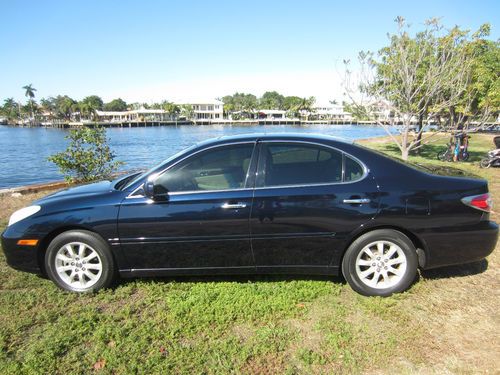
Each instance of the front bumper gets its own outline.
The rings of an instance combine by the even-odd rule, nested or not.
[[[490,221],[481,221],[477,225],[467,226],[448,227],[444,229],[421,233],[420,237],[425,241],[426,249],[426,261],[424,269],[428,269],[445,266],[470,263],[483,259],[492,253],[495,248],[498,239],[499,229],[498,225],[494,222]]]
[[[2,248],[6,258],[7,264],[11,267],[18,270],[28,272],[40,274],[42,273],[38,257],[40,244],[40,241],[37,246],[27,246],[17,245],[18,240],[23,238],[10,237],[7,230],[2,233],[1,240]]]

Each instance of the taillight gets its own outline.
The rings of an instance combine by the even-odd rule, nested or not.
[[[469,206],[486,212],[490,212],[492,207],[492,200],[489,193],[485,193],[487,194],[484,194],[472,196],[462,198],[461,201],[465,204]]]

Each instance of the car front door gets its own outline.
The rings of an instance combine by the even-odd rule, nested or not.
[[[140,194],[132,195],[123,201],[120,210],[118,223],[121,246],[131,269],[144,271],[161,269],[170,270],[179,269],[183,270],[205,268],[223,272],[231,268],[243,271],[254,266],[249,237],[249,217],[252,203],[253,189],[248,187],[248,175],[255,174],[256,162],[252,162],[252,157],[255,147],[255,143],[239,143],[223,146],[219,146],[200,151],[170,167],[154,179],[154,192],[167,198],[152,200]]]
[[[376,183],[368,174],[362,163],[338,150],[321,145],[298,142],[263,142],[261,148],[253,207],[250,220],[252,244],[257,268],[269,272],[305,271],[310,272],[315,270],[319,273],[330,273],[338,264],[348,234],[361,226],[375,216],[378,208],[378,191]]]

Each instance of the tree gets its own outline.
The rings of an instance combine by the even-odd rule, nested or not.
[[[365,121],[370,120],[370,115],[368,111],[362,106],[357,105],[347,102],[343,101],[342,104],[344,108],[345,111],[351,114],[354,119],[360,121]]]
[[[4,100],[4,103],[2,107],[2,112],[3,114],[7,119],[11,123],[19,120],[20,116],[20,107],[18,103],[13,99],[15,98],[8,98]]]
[[[252,116],[258,107],[258,100],[255,95],[251,94],[240,93],[236,92],[235,94],[225,96],[221,99],[224,104],[224,112],[228,115],[233,113],[238,112],[238,116],[243,117]]]
[[[489,35],[490,29],[489,25],[485,23],[475,35],[475,39],[466,46],[465,52],[471,62],[471,76],[467,86],[462,95],[458,104],[449,108],[447,114],[455,127],[468,128],[473,120],[476,128],[482,125],[488,120],[495,120],[500,110],[500,41],[492,41],[483,39],[483,37]]]
[[[265,92],[259,101],[259,108],[262,109],[274,109],[281,110],[285,109],[284,106],[285,97],[277,92],[275,91],[270,91],[266,92]]]
[[[72,113],[79,110],[77,102],[73,99],[66,95],[63,96],[59,95],[55,99],[55,105],[56,117],[60,119],[70,120]]]
[[[313,107],[316,100],[315,97],[303,98],[293,96],[285,98],[284,103],[286,104],[283,108],[288,111],[289,115],[296,117],[304,116],[307,122],[311,113],[315,111]]]
[[[126,111],[128,106],[126,102],[120,98],[117,98],[108,103],[105,104],[103,108],[104,108],[105,111]]]
[[[34,120],[34,104],[35,92],[37,91],[31,84],[21,87],[25,90],[25,95],[28,99],[31,109],[31,120]]]
[[[166,111],[171,119],[177,119],[179,115],[181,112],[181,108],[177,105],[171,102],[165,101],[162,104],[162,109]]]
[[[297,96],[286,96],[283,101],[282,108],[287,111],[293,112],[295,109],[299,107],[303,99]]]
[[[90,119],[95,120],[96,116],[98,110],[102,110],[104,105],[102,100],[99,96],[93,95],[91,96],[85,97],[79,104],[80,111],[82,115]]]
[[[435,133],[423,137],[424,127],[419,127],[415,132],[411,129],[413,123],[432,119],[445,110],[458,104],[469,82],[472,62],[464,51],[469,41],[468,33],[455,28],[445,33],[437,20],[433,19],[426,22],[426,28],[413,37],[408,33],[404,18],[398,17],[396,21],[398,25],[397,33],[389,36],[389,45],[378,51],[378,58],[371,52],[360,52],[358,74],[355,78],[349,66],[349,61],[345,61],[346,66],[344,88],[353,105],[357,107],[361,113],[365,113],[387,131],[393,141],[400,148],[402,159],[407,160],[410,151],[415,150],[428,143]],[[394,115],[391,121],[395,119],[401,122],[400,137],[396,137],[389,129],[388,118],[382,119],[375,117],[375,112],[379,111],[381,106]]]
[[[306,121],[308,121],[310,114],[314,112],[314,107],[313,107],[316,100],[314,96],[310,96],[312,97],[302,99],[297,109],[297,110],[300,114],[305,116]]]
[[[69,135],[65,137],[71,141],[68,147],[65,151],[50,156],[48,160],[56,164],[67,181],[72,182],[87,182],[109,178],[123,163],[115,160],[115,155],[109,146],[105,128],[101,127],[90,128],[86,127],[79,127],[81,128],[71,130]]]
[[[186,118],[187,121],[191,120],[194,116],[194,110],[192,106],[193,105],[187,104],[181,106],[180,111],[181,115]]]

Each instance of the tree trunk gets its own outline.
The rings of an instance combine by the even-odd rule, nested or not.
[[[418,120],[417,129],[417,139],[415,145],[415,153],[416,155],[420,155],[420,148],[422,136],[423,120],[423,114],[422,112],[419,116]]]
[[[407,146],[405,145],[402,146],[401,154],[402,160],[407,161],[408,159],[409,154],[409,150]]]
[[[402,135],[401,148],[401,155],[403,160],[408,160],[409,149],[408,148],[408,133],[410,125],[411,124],[408,124],[404,126],[404,131]]]
[[[449,110],[450,114],[450,129],[451,129],[455,130],[456,124],[456,120],[455,107],[451,106]]]

